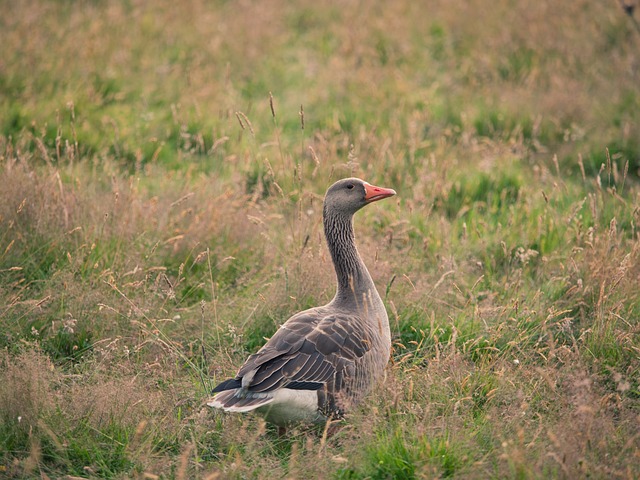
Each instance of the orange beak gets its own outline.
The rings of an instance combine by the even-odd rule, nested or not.
[[[387,188],[375,186],[368,183],[364,181],[365,191],[365,199],[367,203],[371,203],[385,198],[390,197],[396,194],[395,190]]]

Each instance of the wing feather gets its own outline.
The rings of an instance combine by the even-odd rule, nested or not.
[[[340,389],[349,370],[353,370],[354,363],[370,349],[370,336],[361,322],[349,315],[332,313],[323,308],[315,308],[295,315],[284,324],[258,352],[249,357],[234,379],[227,380],[213,390],[218,391],[236,388],[242,383],[247,392],[270,392],[282,387],[302,390],[306,384],[315,391],[325,385],[330,385],[332,389]],[[241,380],[247,375],[244,384]],[[246,380],[250,380],[246,386]]]

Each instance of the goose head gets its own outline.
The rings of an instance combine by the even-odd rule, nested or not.
[[[358,178],[346,178],[336,182],[327,190],[324,201],[325,211],[337,214],[352,215],[364,206],[379,200],[393,196],[397,193],[392,189],[372,185]]]

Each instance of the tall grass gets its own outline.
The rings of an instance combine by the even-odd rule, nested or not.
[[[640,253],[637,226],[640,220],[639,70],[637,22],[617,4],[530,2],[441,2],[312,3],[262,2],[49,3],[35,0],[17,4],[0,21],[0,186],[0,476],[11,478],[369,478],[637,478],[640,474],[638,422],[640,411]],[[205,406],[212,385],[231,374],[293,312],[328,301],[334,293],[334,275],[321,230],[322,194],[333,181],[348,174],[397,189],[398,197],[357,214],[358,245],[388,307],[393,337],[392,359],[383,385],[329,437],[301,427],[282,438],[258,417],[224,415]]]

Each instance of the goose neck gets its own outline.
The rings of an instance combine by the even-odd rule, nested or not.
[[[358,301],[363,294],[370,294],[370,291],[376,292],[372,279],[358,252],[355,241],[352,215],[334,214],[325,211],[324,221],[325,234],[329,250],[331,254],[336,274],[338,286],[334,302],[340,303]]]

